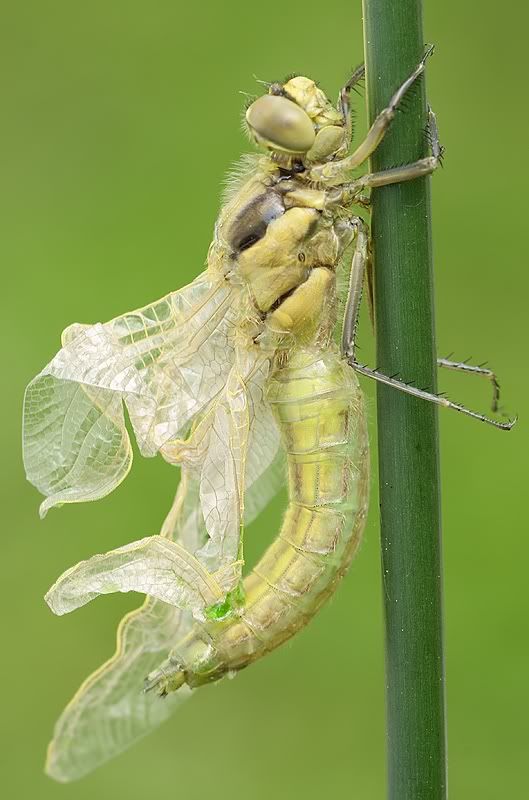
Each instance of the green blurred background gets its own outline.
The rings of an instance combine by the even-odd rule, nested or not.
[[[116,623],[125,611],[139,604],[137,596],[108,596],[66,618],[54,618],[42,600],[46,590],[62,571],[81,559],[157,531],[173,495],[178,474],[160,459],[136,461],[130,477],[113,495],[97,504],[67,507],[38,522],[38,493],[25,481],[19,452],[22,389],[58,349],[60,331],[73,321],[103,321],[184,285],[202,269],[216,214],[223,175],[241,151],[250,150],[239,125],[243,92],[256,92],[253,76],[274,80],[295,69],[317,78],[332,97],[362,55],[361,4],[332,0],[324,4],[278,0],[259,5],[243,2],[178,4],[174,2],[23,0],[3,10],[0,56],[1,137],[1,261],[8,290],[4,312],[3,470],[1,483],[3,528],[2,783],[5,797],[76,798],[245,798],[345,796],[372,800],[384,797],[384,685],[376,480],[364,546],[334,599],[295,640],[233,680],[199,692],[169,723],[121,757],[78,784],[60,787],[42,774],[44,753],[55,719],[83,678],[113,652]],[[506,12],[489,0],[478,5],[426,0],[424,37],[438,46],[428,68],[429,93],[448,153],[433,188],[439,352],[488,361],[499,371],[507,410],[522,414],[517,430],[508,435],[447,412],[441,412],[450,786],[455,798],[526,797],[528,740],[527,543],[527,407],[526,330],[528,273],[525,249],[527,159],[526,34],[529,11]],[[278,498],[246,537],[253,558],[276,532],[285,498]],[[441,377],[452,396],[484,409],[489,403],[488,386],[475,379]],[[366,384],[373,444],[375,415],[373,386]],[[373,351],[365,317],[360,342],[367,356]]]

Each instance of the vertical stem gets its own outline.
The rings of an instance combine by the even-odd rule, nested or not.
[[[383,596],[385,605],[388,778],[390,800],[443,800],[446,796],[444,697],[444,673],[442,643],[442,602],[439,471],[437,409],[432,405],[379,384],[377,390],[379,449]],[[421,387],[436,387],[429,179],[423,178],[373,191],[373,237],[375,272],[377,367],[387,375],[397,374]],[[385,106],[392,93],[419,61],[424,50],[420,0],[363,0],[369,121]],[[406,110],[395,119],[389,133],[372,158],[373,171],[413,161],[424,155],[426,112],[424,81],[410,95]]]

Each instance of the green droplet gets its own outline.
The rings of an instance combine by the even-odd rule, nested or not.
[[[245,598],[242,583],[239,583],[237,587],[227,594],[225,600],[208,607],[205,612],[206,618],[213,621],[217,621],[222,620],[234,613],[239,608],[244,604]]]

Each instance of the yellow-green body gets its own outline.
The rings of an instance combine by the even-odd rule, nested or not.
[[[160,455],[182,469],[176,498],[159,535],[150,535],[84,561],[64,572],[45,597],[56,614],[65,614],[105,593],[135,591],[147,595],[142,607],[125,616],[119,625],[115,655],[85,680],[56,723],[46,765],[48,774],[61,782],[77,779],[123,750],[168,718],[193,689],[242,669],[295,634],[333,593],[360,541],[367,511],[369,464],[364,402],[355,373],[365,374],[395,388],[507,428],[514,424],[497,422],[358,363],[355,356],[355,332],[365,275],[372,290],[368,225],[352,208],[369,209],[370,198],[362,192],[429,174],[440,164],[442,153],[433,112],[428,112],[431,155],[400,167],[351,178],[381,142],[406,92],[423,72],[431,48],[378,115],[362,143],[349,153],[353,126],[349,94],[365,73],[361,65],[342,88],[335,108],[311,79],[299,75],[268,86],[268,92],[250,104],[244,117],[248,133],[267,155],[244,159],[230,182],[208,254],[207,270],[189,284],[144,307],[102,324],[70,325],[63,333],[61,350],[28,385],[24,406],[24,459],[28,478],[46,497],[41,506],[42,517],[51,507],[106,497],[127,475],[133,459],[124,408],[142,456]],[[287,479],[289,504],[275,539],[252,571],[244,571],[243,531]],[[337,318],[337,271],[342,255],[354,239],[340,350],[333,341]],[[287,474],[281,472],[281,447],[286,456]],[[463,367],[446,360],[444,366]]]
[[[103,324],[71,325],[63,334],[61,350],[27,387],[24,416],[24,447],[27,476],[46,496],[40,514],[57,505],[103,498],[125,478],[132,463],[132,449],[124,414],[124,405],[142,455],[160,455],[183,470],[176,498],[159,535],[151,535],[83,561],[62,574],[45,597],[55,614],[64,614],[105,593],[134,590],[147,595],[144,605],[119,623],[116,654],[85,680],[58,720],[48,752],[47,772],[61,782],[78,778],[122,750],[167,718],[192,689],[242,669],[282,643],[308,622],[333,592],[349,565],[360,540],[367,511],[369,463],[364,403],[355,372],[347,362],[353,315],[345,314],[341,351],[333,340],[338,316],[337,271],[343,253],[356,237],[347,310],[358,295],[367,252],[365,224],[350,211],[354,201],[365,207],[361,183],[347,183],[334,171],[350,147],[351,123],[346,86],[335,109],[314,82],[301,76],[276,85],[246,111],[250,136],[267,148],[267,156],[245,158],[229,183],[208,255],[207,270],[193,282],[156,302]],[[277,535],[253,570],[244,573],[243,525],[257,515],[286,478],[289,504]],[[281,448],[286,456],[287,474],[279,472]]]
[[[192,687],[219,679],[222,675],[241,669],[281,644],[309,621],[333,591],[349,565],[360,540],[367,510],[369,465],[364,401],[356,376],[331,340],[336,317],[336,266],[352,235],[340,216],[325,209],[325,193],[294,180],[283,181],[278,166],[263,158],[255,171],[230,198],[220,216],[209,256],[211,270],[230,259],[234,266],[231,280],[245,280],[256,311],[254,341],[272,361],[267,396],[281,432],[282,444],[287,454],[289,504],[277,537],[245,580],[223,618],[198,622],[174,648],[168,660],[148,678],[162,693],[175,690],[185,682]],[[277,215],[267,224],[266,232],[256,243],[237,253],[237,243],[273,212]]]

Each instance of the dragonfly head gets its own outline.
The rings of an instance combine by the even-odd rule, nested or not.
[[[344,145],[346,134],[343,116],[335,109],[315,82],[303,76],[294,76],[281,83],[270,83],[268,94],[261,96],[248,107],[246,113],[246,124],[251,137],[260,145],[277,154],[295,157],[314,163],[328,160]]]

